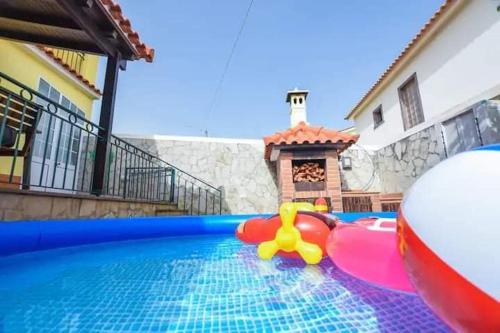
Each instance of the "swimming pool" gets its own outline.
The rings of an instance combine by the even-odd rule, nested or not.
[[[276,258],[265,263],[257,258],[254,246],[242,244],[231,235],[191,235],[88,245],[12,255],[0,259],[0,332],[40,332],[44,331],[85,332],[97,331],[116,332],[327,332],[446,332],[447,328],[423,303],[417,296],[382,289],[353,278],[340,271],[326,258],[318,266],[306,266],[300,260]]]

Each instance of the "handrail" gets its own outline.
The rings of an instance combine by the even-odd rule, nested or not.
[[[102,127],[86,119],[84,115],[74,111],[30,88],[0,71],[0,112],[0,156],[9,156],[11,160],[1,159],[1,163],[10,163],[10,172],[6,180],[1,178],[0,183],[9,187],[43,191],[54,191],[66,193],[81,193],[92,194],[93,168],[98,141],[104,139],[99,134]],[[174,204],[188,214],[222,214],[222,191],[209,183],[118,137],[111,135],[111,139],[108,143],[107,168],[104,181],[105,187],[102,195],[158,203]],[[22,176],[16,171],[19,159],[24,159]],[[27,149],[21,149],[19,143],[29,139]],[[3,140],[4,133],[9,135],[10,140]]]
[[[106,195],[127,197],[159,201],[168,201],[176,204],[181,209],[186,211],[190,214],[213,213],[222,213],[222,191],[209,183],[196,177],[166,161],[127,141],[112,134],[110,142],[110,153],[106,191]]]
[[[0,86],[2,78],[6,80],[22,89],[17,93],[11,90],[13,89],[8,89],[11,93],[22,99],[38,104],[40,104],[33,100],[33,95],[45,101],[49,104],[47,105],[52,105],[56,108],[56,112],[52,112],[48,106],[47,107],[48,111],[56,114],[58,109],[62,109],[64,111],[89,124],[94,128],[103,130],[103,128],[82,116],[69,109],[34,90],[6,74],[0,71]],[[24,96],[24,92],[27,92],[29,97]]]
[[[54,55],[58,59],[79,74],[82,74],[82,67],[85,60],[85,53],[78,51],[70,50],[55,48],[48,48]]]
[[[114,135],[111,135],[113,139],[122,141],[131,146],[133,146],[137,148],[137,150],[141,151],[141,152],[152,156],[156,159],[160,161],[181,172],[188,175],[194,179],[208,186],[217,191],[221,191],[219,189],[203,180],[200,179],[177,167],[165,161],[157,156],[152,155],[148,152],[144,150],[141,148],[137,147]]]

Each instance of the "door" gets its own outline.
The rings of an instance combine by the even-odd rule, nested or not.
[[[80,128],[82,121],[59,107],[55,114],[45,111],[42,114],[35,139],[32,158],[30,188],[38,190],[62,192],[74,191],[77,181],[77,168],[81,143],[81,130]],[[65,97],[61,95],[59,91],[42,79],[40,79],[39,92],[48,98],[79,115],[84,117],[84,113],[80,110]],[[44,105],[46,110],[54,110],[53,105],[47,108],[48,102],[39,98],[39,104]]]

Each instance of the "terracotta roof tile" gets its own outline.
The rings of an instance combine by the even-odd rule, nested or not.
[[[116,24],[117,27],[119,28],[136,50],[136,54],[139,59],[142,58],[149,62],[152,62],[154,57],[154,50],[146,45],[141,41],[138,33],[132,29],[131,24],[129,19],[124,16],[121,8],[119,4],[112,0],[98,0],[102,5],[108,12]]]
[[[135,53],[138,59],[144,59],[148,62],[152,62],[154,57],[154,49],[149,47],[141,41],[138,33],[132,29],[130,20],[124,16],[121,8],[119,4],[112,0],[98,0],[102,7],[104,8],[120,30],[136,51]],[[102,95],[101,91],[93,84],[83,77],[69,66],[63,62],[63,60],[57,57],[51,49],[47,47],[39,46],[39,48],[61,65],[73,76],[87,86],[97,94]]]
[[[95,93],[99,95],[103,94],[101,92],[96,86],[86,79],[80,74],[73,69],[60,58],[56,56],[56,55],[51,48],[46,47],[42,46],[38,46],[38,48],[44,52],[55,61],[58,63],[67,71],[78,80],[88,87],[89,88]]]
[[[427,34],[434,26],[439,20],[449,9],[453,7],[452,5],[459,2],[459,0],[446,0],[429,20],[414,37],[408,44],[405,48],[383,73],[356,105],[346,116],[345,119],[348,119],[357,112],[358,108],[368,99],[400,62],[404,60],[411,50],[417,45],[419,41],[427,35]]]
[[[266,147],[265,152],[265,158],[269,159],[274,145],[310,144],[325,144],[329,143],[334,144],[341,144],[340,150],[341,151],[358,141],[359,135],[354,135],[324,128],[325,127],[316,127],[310,126],[301,121],[298,125],[285,131],[276,133],[269,136],[264,137],[264,142]]]

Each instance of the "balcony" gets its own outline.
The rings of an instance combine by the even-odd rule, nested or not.
[[[77,74],[82,75],[82,71],[83,65],[85,61],[85,54],[81,52],[62,49],[52,48],[46,48],[53,53],[54,57],[64,65],[68,66],[72,70],[76,72]]]

